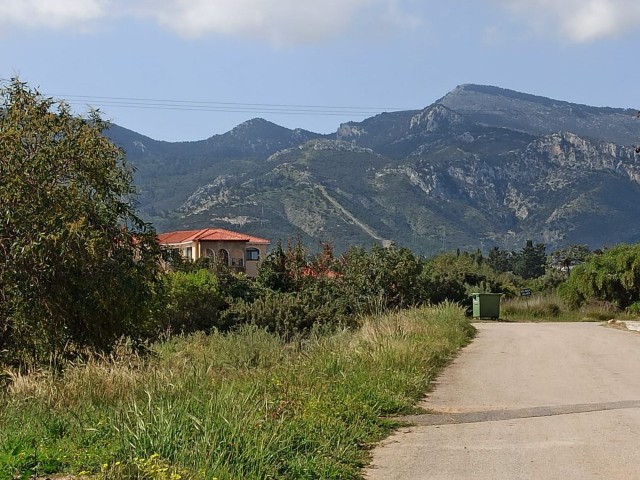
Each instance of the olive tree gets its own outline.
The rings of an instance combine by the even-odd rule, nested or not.
[[[84,118],[73,114],[65,103],[46,98],[16,79],[0,85],[0,302],[0,351],[8,352],[14,360],[19,356],[36,358],[88,346],[106,349],[120,336],[140,333],[148,326],[158,271],[158,247],[154,230],[136,215],[133,202],[132,171],[125,165],[124,152],[101,134],[108,125],[96,111]]]

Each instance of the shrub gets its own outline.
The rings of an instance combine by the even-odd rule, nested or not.
[[[273,292],[267,292],[252,302],[235,301],[222,316],[226,324],[233,325],[252,324],[266,329],[271,332],[276,333],[288,340],[299,334],[304,334],[318,327],[350,326],[355,324],[355,319],[344,305],[320,293],[311,291],[293,293]]]
[[[536,292],[543,292],[548,293],[555,292],[558,286],[566,280],[566,274],[563,272],[552,268],[548,268],[544,275],[530,281],[526,285]]]
[[[423,268],[423,264],[410,250],[393,246],[388,248],[373,246],[369,252],[360,247],[352,247],[341,258],[338,267],[338,287],[341,295],[347,299],[354,305],[358,312],[367,313],[382,311],[392,308],[403,308],[421,303],[423,299],[418,279]]]
[[[571,307],[578,307],[591,300],[609,302],[623,309],[636,302],[640,301],[640,244],[630,245],[622,244],[607,250],[602,254],[589,256],[584,264],[575,267],[571,272],[566,282],[559,286],[558,291]]]
[[[228,326],[221,321],[220,313],[227,305],[220,290],[217,276],[208,270],[203,269],[190,273],[178,271],[174,272],[167,272],[165,276],[166,288],[166,309],[160,315],[161,325],[164,330],[169,330],[181,333],[186,333],[198,330],[208,330],[212,328],[224,329]]]
[[[283,292],[289,292],[298,291],[306,279],[302,274],[307,262],[307,251],[298,238],[295,244],[288,240],[286,247],[283,247],[282,241],[279,240],[275,248],[263,261],[260,267],[256,281],[261,288]]]
[[[637,316],[640,315],[640,302],[635,302],[626,308],[626,312],[631,315]]]
[[[124,153],[101,133],[108,125],[96,113],[84,118],[73,115],[67,105],[43,97],[17,80],[0,87],[0,242],[0,351],[8,351],[13,360],[46,362],[53,356],[65,355],[87,347],[109,350],[121,335],[138,335],[146,332],[158,279],[158,246],[154,229],[140,219],[134,209],[132,175],[124,160]]]
[[[458,253],[444,253],[426,261],[420,279],[422,298],[431,303],[439,303],[446,300],[457,302],[467,307],[471,306],[470,294],[474,292],[491,292],[512,295],[514,288],[506,274],[498,275],[484,259],[480,252],[472,253],[460,252]]]

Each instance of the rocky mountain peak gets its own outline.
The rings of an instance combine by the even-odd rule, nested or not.
[[[418,131],[428,133],[447,130],[456,125],[461,125],[464,121],[463,117],[444,105],[437,104],[424,110],[418,114],[413,116],[410,121],[409,127],[412,132]]]
[[[625,145],[634,144],[640,136],[640,122],[634,118],[635,110],[604,107],[595,107],[547,98],[492,86],[468,84],[460,85],[436,102],[479,124],[525,132],[537,135],[545,135],[560,131],[568,132],[602,141],[611,141]]]
[[[253,118],[242,123],[233,128],[228,134],[237,138],[254,140],[257,138],[286,135],[290,136],[293,132],[293,131],[278,125],[262,118]]]
[[[342,123],[333,135],[320,135],[300,129],[290,130],[258,117],[247,121],[228,132],[200,142],[166,143],[152,140],[128,131],[113,129],[137,170],[135,175],[142,194],[140,202],[143,214],[161,230],[215,226],[232,228],[241,221],[243,231],[274,240],[300,236],[307,245],[330,240],[339,251],[354,243],[365,246],[388,239],[426,255],[444,248],[485,249],[497,245],[508,250],[517,249],[530,239],[547,243],[550,249],[570,243],[586,243],[593,247],[640,240],[640,220],[636,214],[640,198],[640,157],[632,146],[640,140],[640,121],[631,110],[584,106],[484,85],[464,84],[422,110],[382,113],[362,121]]]

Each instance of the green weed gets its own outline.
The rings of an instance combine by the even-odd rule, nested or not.
[[[579,308],[569,308],[561,297],[555,294],[529,296],[503,300],[501,304],[501,318],[508,321],[553,321],[557,322],[588,321],[601,321],[622,317],[622,312],[609,302],[590,302]]]
[[[474,333],[457,304],[437,306],[362,319],[362,328],[324,333],[317,331],[290,342],[251,325],[229,334],[214,333],[172,338],[154,346],[152,355],[141,357],[124,348],[110,357],[91,357],[83,363],[68,364],[62,373],[42,370],[27,373],[10,372],[9,385],[0,398],[0,480],[61,471],[96,479],[250,479],[359,478],[359,470],[367,461],[367,446],[385,436],[397,424],[387,416],[410,412],[415,402],[424,394],[432,377]]]

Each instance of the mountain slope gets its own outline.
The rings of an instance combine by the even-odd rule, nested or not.
[[[593,107],[565,102],[489,86],[471,85],[461,85],[437,102],[455,111],[476,123],[522,131],[533,134],[543,135],[561,131],[570,132],[597,140],[612,142],[624,145],[634,144],[640,137],[640,124],[634,118],[636,112],[632,110]]]
[[[640,124],[631,110],[587,107],[487,86],[462,85],[425,109],[381,114],[360,122],[345,122],[332,136],[287,129],[260,119],[249,120],[228,132],[200,142],[170,143],[154,141],[118,127],[109,132],[127,151],[130,162],[137,168],[136,179],[142,191],[141,209],[159,230],[208,226],[235,228],[272,239],[300,236],[306,242],[331,241],[341,250],[352,244],[392,241],[426,254],[445,248],[519,248],[527,238],[547,243],[551,248],[569,243],[587,243],[594,248],[623,241],[640,241],[640,219],[636,213],[640,198],[640,163],[631,145],[640,138]]]

